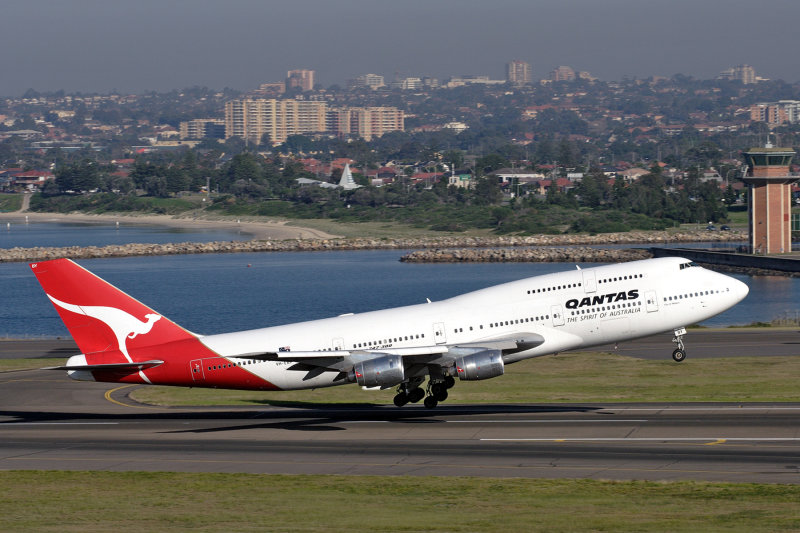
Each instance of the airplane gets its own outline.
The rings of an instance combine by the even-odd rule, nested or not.
[[[490,379],[504,374],[505,366],[525,359],[628,340],[673,331],[676,348],[671,356],[678,362],[685,360],[685,326],[703,321],[734,306],[748,295],[748,286],[733,278],[704,268],[684,258],[664,257],[587,268],[537,276],[489,287],[439,301],[238,332],[209,335],[191,333],[70,260],[58,259],[29,264],[82,353],[69,358],[65,365],[51,368],[66,371],[73,380],[275,391],[319,388],[354,383],[368,389],[398,389],[393,402],[399,407],[424,400],[425,407],[432,408],[443,402],[456,382]]]

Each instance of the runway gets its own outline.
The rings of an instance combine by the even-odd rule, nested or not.
[[[132,386],[74,382],[59,373],[39,370],[0,374],[0,469],[50,469],[132,471],[237,472],[255,473],[452,476],[734,481],[800,484],[800,404],[734,404],[446,405],[431,411],[420,407],[285,408],[269,407],[173,409],[138,405],[126,397]]]

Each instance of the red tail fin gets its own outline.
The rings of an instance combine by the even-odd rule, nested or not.
[[[110,351],[119,351],[130,362],[129,350],[182,340],[196,338],[195,336],[110,284],[68,259],[59,259],[30,264],[31,268],[83,354]]]

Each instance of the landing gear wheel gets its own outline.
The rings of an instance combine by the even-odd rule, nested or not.
[[[425,397],[425,391],[420,387],[414,389],[408,393],[408,401],[412,403],[417,403]]]
[[[438,405],[438,401],[432,396],[427,396],[424,401],[424,406],[429,409],[433,409],[434,408]]]
[[[447,390],[443,388],[439,391],[433,393],[434,398],[439,402],[443,402],[444,401],[448,398],[448,394]]]
[[[446,388],[448,389],[452,388],[455,384],[455,379],[451,376],[446,376],[444,379],[444,383]]]
[[[673,343],[676,343],[677,348],[672,355],[674,361],[678,362],[682,362],[686,358],[686,354],[684,344],[682,339],[685,334],[686,336],[686,329],[682,327],[674,330],[674,334]]]
[[[409,401],[409,395],[406,394],[402,392],[401,392],[396,395],[395,396],[393,400],[395,406],[400,407],[402,407],[406,405]]]

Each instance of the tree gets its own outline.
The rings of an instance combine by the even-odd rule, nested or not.
[[[69,191],[82,192],[94,190],[99,188],[101,184],[101,178],[97,163],[93,160],[88,159],[84,159],[80,162],[62,167],[56,171],[56,183],[60,191],[65,192]]]
[[[474,203],[477,205],[490,205],[499,203],[502,197],[502,193],[497,179],[493,177],[481,177],[476,180],[475,191],[475,199]]]
[[[480,175],[488,174],[496,170],[509,166],[511,164],[504,158],[497,154],[490,154],[480,158],[476,162],[476,172]]]

